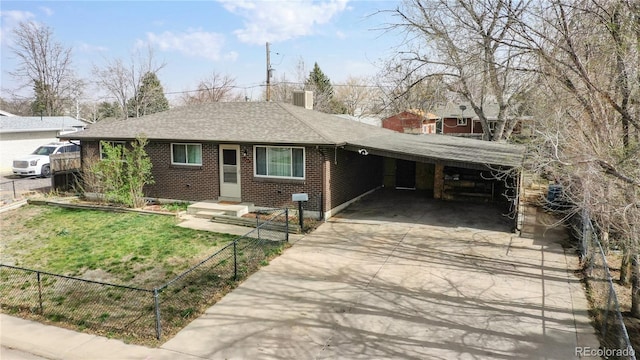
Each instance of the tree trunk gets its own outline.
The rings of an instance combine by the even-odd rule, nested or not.
[[[629,285],[631,278],[631,253],[626,247],[623,251],[620,268],[620,274],[619,283],[623,285]]]
[[[637,253],[632,256],[632,276],[631,313],[632,316],[640,319],[640,257]]]

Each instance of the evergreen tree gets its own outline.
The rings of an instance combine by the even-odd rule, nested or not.
[[[100,120],[107,118],[121,118],[121,114],[122,112],[117,102],[110,103],[108,102],[101,102],[98,106],[97,112],[98,114],[97,118]]]
[[[325,75],[316,62],[313,68],[305,82],[305,89],[313,91],[314,95],[314,109],[326,113],[336,113],[336,104],[332,101],[333,99],[334,91],[330,79]]]
[[[36,80],[34,83],[34,90],[35,98],[31,105],[31,111],[33,116],[37,116],[46,115],[46,116],[59,115],[54,113],[49,113],[47,110],[47,86],[40,81]]]
[[[159,112],[164,111],[169,109],[169,104],[167,98],[165,97],[163,88],[157,76],[154,72],[147,72],[142,78],[141,83],[135,96],[128,100],[127,106],[129,114],[129,117],[138,117]]]

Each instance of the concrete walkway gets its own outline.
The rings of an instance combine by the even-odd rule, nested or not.
[[[53,359],[219,359],[270,358],[277,359],[343,358],[348,359],[392,358],[415,359],[484,358],[507,359],[518,358],[575,359],[575,346],[599,347],[587,314],[587,303],[580,282],[571,272],[578,266],[572,254],[565,254],[558,242],[566,236],[560,231],[536,232],[532,238],[520,238],[508,232],[508,223],[500,219],[498,212],[485,207],[418,199],[415,195],[379,192],[367,197],[301,240],[250,278],[158,349],[127,345],[122,342],[56,328],[2,315],[0,325],[2,346]]]

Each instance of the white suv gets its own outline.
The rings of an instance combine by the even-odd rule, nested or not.
[[[36,176],[49,177],[51,174],[49,155],[54,154],[73,152],[77,152],[80,151],[80,147],[76,144],[55,142],[40,146],[30,155],[14,160],[12,170],[15,175],[24,176]]]

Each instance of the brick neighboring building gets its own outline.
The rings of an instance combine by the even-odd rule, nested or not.
[[[381,122],[383,127],[397,132],[413,134],[445,134],[479,138],[483,137],[483,129],[479,118],[469,103],[450,102],[433,109],[434,113],[426,113],[421,110],[408,110],[385,119]],[[487,117],[489,127],[493,130],[497,121],[498,108],[496,103],[487,103],[484,107],[485,114]]]
[[[439,118],[435,115],[430,113],[424,113],[424,111],[418,110],[408,110],[382,120],[382,127],[388,129],[401,133],[414,134],[436,134],[436,120]]]

